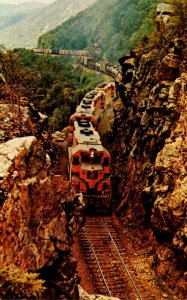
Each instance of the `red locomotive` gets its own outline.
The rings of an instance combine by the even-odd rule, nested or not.
[[[110,101],[114,99],[115,95],[115,87],[113,82],[111,83],[105,83],[101,86],[99,86],[94,90],[88,93],[82,100],[75,113],[70,117],[68,139],[70,146],[68,149],[69,153],[69,169],[70,179],[75,188],[76,192],[80,192],[83,193],[85,199],[88,207],[92,206],[97,207],[109,208],[110,206],[111,193],[110,170],[110,154],[102,145],[99,134],[96,130],[97,121],[103,110]],[[105,89],[104,91],[100,89]]]

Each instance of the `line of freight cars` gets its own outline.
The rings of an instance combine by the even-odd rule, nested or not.
[[[98,71],[103,72],[107,74],[112,76],[119,83],[122,79],[122,75],[121,66],[118,64],[114,64],[110,62],[106,61],[95,61],[91,56],[91,55],[90,51],[82,50],[69,50],[63,49],[55,50],[47,48],[35,48],[32,50],[36,53],[41,54],[48,54],[65,55],[69,55],[80,56],[81,58],[81,64],[89,68],[94,69]]]
[[[94,58],[93,58],[89,56],[81,56],[81,63],[82,65],[91,69],[95,69],[97,71],[105,73],[112,76],[115,80],[115,81],[120,82],[122,79],[122,73],[121,66],[118,64],[114,64],[110,62],[106,61],[95,61]]]
[[[65,55],[70,55],[86,57],[86,56],[90,56],[90,52],[85,50],[69,50],[63,49],[55,50],[47,48],[35,48],[32,50],[36,53],[41,54],[48,54]]]

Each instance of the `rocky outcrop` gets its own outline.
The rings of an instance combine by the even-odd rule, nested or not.
[[[9,265],[17,267],[21,270],[28,272],[38,272],[41,278],[45,280],[47,289],[45,293],[45,299],[79,299],[78,284],[80,280],[76,270],[77,262],[72,256],[71,252],[71,248],[73,241],[73,237],[84,223],[84,203],[81,195],[76,195],[69,182],[62,175],[62,170],[54,174],[56,158],[59,154],[57,150],[61,148],[66,149],[61,143],[62,141],[56,133],[55,143],[48,129],[47,117],[41,114],[28,99],[19,97],[11,88],[2,77],[0,89],[0,143],[0,230],[1,234],[0,249],[0,264]],[[54,147],[60,142],[57,149]]]
[[[53,286],[57,285],[65,299],[77,299],[78,295],[77,286],[79,279],[76,272],[76,262],[71,256],[71,252],[72,238],[77,232],[84,221],[82,212],[83,208],[83,202],[81,196],[77,196],[74,191],[70,189],[70,183],[61,176],[56,176],[50,172],[50,158],[45,153],[40,144],[34,136],[26,137],[16,138],[0,145],[0,175],[1,197],[0,226],[1,238],[0,247],[1,249],[0,260],[6,262],[6,264],[12,263],[25,271],[34,272],[40,271],[46,279],[46,272],[50,277],[52,273],[48,271],[55,268],[57,284],[54,280]]]
[[[41,114],[28,99],[24,97],[20,98],[16,93],[11,90],[10,86],[4,84],[0,89],[0,108],[1,112],[0,117],[0,141],[1,143],[14,138],[24,136],[34,135],[39,139],[43,141],[47,139],[49,135],[48,128],[48,120],[47,116]]]
[[[186,165],[187,157],[187,141],[186,137],[187,127],[186,114],[187,100],[185,91],[187,84],[187,74],[182,74],[174,83],[169,94],[168,101],[174,105],[177,105],[178,110],[180,111],[180,115],[176,123],[169,136],[165,141],[165,143],[162,149],[158,154],[155,161],[155,167],[153,189],[154,198],[156,199],[153,212],[155,214],[159,205],[159,199],[166,205],[168,218],[165,221],[161,227],[158,218],[154,222],[154,216],[152,221],[155,227],[160,228],[161,231],[174,232],[184,224],[186,215],[185,214],[187,202],[186,199],[187,193],[186,189],[187,171]],[[187,246],[186,249],[182,248],[187,256]],[[172,223],[172,226],[167,226],[167,222]],[[164,211],[164,207],[160,210]],[[162,207],[161,202],[159,207]]]
[[[156,19],[157,23],[157,28],[160,32],[161,31],[164,36],[167,35],[169,29],[172,25],[171,22],[171,18],[172,18],[174,14],[174,10],[172,6],[172,5],[165,3],[159,3],[157,6],[157,15]]]
[[[187,174],[186,169],[186,149],[187,145],[186,136],[186,102],[187,72],[186,67],[187,37],[184,33],[183,37],[174,37],[169,46],[165,47],[164,51],[154,48],[148,51],[139,49],[120,59],[123,72],[122,82],[117,84],[123,106],[114,106],[114,116],[113,131],[115,140],[111,147],[111,152],[113,159],[113,173],[114,191],[121,192],[121,199],[115,197],[118,201],[117,211],[123,214],[123,218],[126,223],[130,223],[138,228],[143,225],[151,226],[158,240],[167,244],[169,250],[161,262],[159,254],[155,260],[159,272],[159,266],[165,266],[165,277],[169,287],[173,289],[180,299],[184,299],[187,289],[185,281],[186,275],[185,263],[187,260],[186,187]]]

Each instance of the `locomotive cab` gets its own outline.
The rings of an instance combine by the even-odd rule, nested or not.
[[[111,195],[110,170],[110,156],[107,150],[102,146],[98,132],[94,130],[94,129],[91,123],[91,129],[83,128],[80,123],[76,121],[75,124],[75,129],[73,139],[73,147],[69,149],[70,173],[70,179],[74,186],[76,191],[82,192],[83,194],[92,196],[95,195],[103,195],[109,199],[110,199]]]
[[[107,150],[103,146],[99,145],[94,148],[90,148],[87,146],[77,145],[72,153],[70,164],[70,178],[76,190],[86,195],[106,195],[110,198],[111,189],[110,174],[110,156]]]

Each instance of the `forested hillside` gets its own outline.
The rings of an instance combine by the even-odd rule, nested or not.
[[[26,97],[35,104],[38,109],[49,117],[49,124],[52,129],[57,130],[67,126],[69,117],[75,110],[77,104],[84,96],[88,92],[104,79],[101,75],[97,75],[81,70],[78,63],[70,57],[59,57],[41,56],[37,55],[31,50],[27,50],[21,49],[7,52],[0,48],[1,70],[5,77],[8,85],[11,85],[12,89],[20,95]]]
[[[107,0],[103,1],[99,1],[89,8],[79,13],[76,17],[72,18],[55,29],[45,34],[39,38],[39,46],[46,47],[72,49],[96,49],[100,51],[99,55],[101,58],[104,54],[109,59],[116,60],[135,45],[142,37],[149,34],[153,30],[155,22],[155,16],[156,12],[155,7],[159,0]]]

